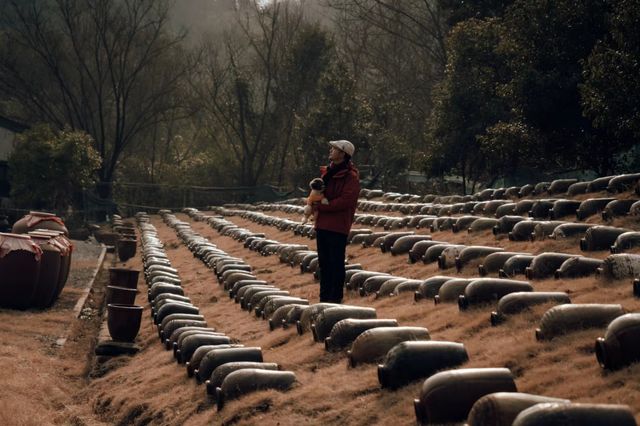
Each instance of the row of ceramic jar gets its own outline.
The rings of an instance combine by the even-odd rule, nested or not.
[[[117,254],[120,261],[124,262],[136,255],[137,241],[134,223],[123,220],[119,215],[113,215],[112,220],[112,228],[119,234],[116,243]]]
[[[280,370],[279,364],[264,362],[261,348],[232,344],[228,337],[212,329],[208,330],[203,317],[199,328],[195,318],[188,319],[184,317],[179,319],[165,312],[168,304],[164,304],[158,311],[156,319],[163,335],[168,338],[166,343],[169,344],[174,338],[177,360],[186,364],[188,375],[195,377],[198,383],[205,383],[208,397],[214,399],[219,410],[223,408],[226,401],[237,398],[251,392],[270,389],[284,391],[291,389],[296,382],[296,375],[291,371]],[[182,222],[168,212],[162,212],[164,222],[174,229],[178,235],[195,256],[201,259],[205,252],[227,258],[229,256],[206,239],[193,231],[188,223]],[[193,311],[189,316],[195,317],[199,312]],[[155,301],[162,296],[155,296]],[[188,311],[181,311],[184,316]],[[151,297],[155,293],[152,288]],[[162,321],[167,322],[163,327]]]

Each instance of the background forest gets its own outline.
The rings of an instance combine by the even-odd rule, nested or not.
[[[390,189],[406,189],[406,171],[419,171],[429,178],[428,188],[470,193],[481,186],[515,184],[551,176],[603,175],[639,169],[636,148],[640,127],[640,0],[283,0],[279,1],[221,0],[0,0],[0,115],[26,123],[36,129],[23,134],[9,163],[18,189],[44,174],[21,175],[28,164],[41,171],[63,148],[79,161],[63,167],[81,178],[75,187],[96,188],[99,196],[110,199],[114,182],[157,183],[208,187],[272,185],[282,188],[304,187],[327,160],[327,140],[347,138],[356,145],[356,160],[368,185]],[[62,207],[73,200],[68,189],[43,205]],[[66,174],[58,169],[46,176],[51,182]],[[456,185],[443,187],[445,175]]]

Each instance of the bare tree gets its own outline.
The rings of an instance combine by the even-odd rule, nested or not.
[[[264,101],[270,97],[270,79],[259,94],[263,100],[256,99],[256,91],[251,84],[255,76],[249,59],[251,48],[250,44],[237,35],[227,32],[223,41],[218,43],[214,40],[206,41],[203,50],[202,66],[190,81],[195,98],[199,103],[195,108],[203,111],[210,119],[206,121],[210,137],[219,152],[227,154],[231,152],[238,163],[237,177],[241,185],[255,185],[265,161],[265,150],[261,150],[267,120],[264,116]],[[263,59],[267,64],[271,63],[272,44],[267,41]],[[279,6],[271,16],[272,22],[277,21]],[[273,33],[266,31],[263,36],[273,41]],[[263,20],[263,30],[269,29]],[[238,28],[246,28],[246,22]],[[265,14],[257,14],[265,18]]]
[[[301,109],[305,107],[322,70],[323,53],[329,43],[321,30],[305,22],[302,5],[291,2],[273,2],[265,7],[254,1],[249,14],[239,13],[236,33],[228,33],[221,43],[207,42],[200,72],[191,81],[197,105],[210,119],[203,122],[208,123],[210,137],[222,156],[231,152],[239,183],[243,185],[254,185],[260,182],[284,183],[288,159],[293,157],[295,120]]]
[[[446,13],[439,0],[327,0],[328,5],[339,12],[337,23],[342,29],[344,33],[351,34],[352,42],[363,47],[362,34],[358,29],[367,29],[367,33],[375,36],[376,32],[388,35],[416,48],[434,67],[443,69],[447,61],[445,42],[446,33],[448,29],[446,21]]]
[[[184,59],[182,43],[185,34],[171,34],[168,30],[170,5],[163,0],[2,0],[3,19],[5,43],[0,44],[0,91],[3,97],[18,105],[25,118],[85,130],[93,136],[103,161],[100,177],[102,197],[109,197],[114,174],[122,154],[131,145],[137,143],[138,136],[181,106],[176,90],[189,71],[189,63]]]
[[[390,130],[390,134],[395,140],[394,144],[408,143],[413,151],[424,149],[424,124],[431,110],[433,88],[443,78],[446,59],[445,39],[448,28],[446,20],[448,12],[443,8],[441,0],[326,0],[328,5],[336,12],[334,21],[341,55],[350,66],[358,81],[359,90],[371,103],[384,128]],[[409,156],[409,167],[416,167],[419,156]]]

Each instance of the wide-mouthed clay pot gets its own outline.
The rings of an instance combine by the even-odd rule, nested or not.
[[[115,286],[128,288],[132,289],[136,289],[140,270],[133,269],[127,268],[117,268],[113,267],[109,269],[109,284]]]
[[[135,256],[136,252],[137,240],[134,238],[122,237],[117,240],[117,251],[119,259],[123,262]]]
[[[112,304],[133,305],[138,291],[134,289],[123,287],[108,285],[106,293],[106,304]]]
[[[113,341],[133,342],[138,333],[140,327],[143,307],[135,305],[108,304],[108,329]]]

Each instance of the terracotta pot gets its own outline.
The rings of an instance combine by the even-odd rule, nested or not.
[[[22,234],[39,229],[45,229],[49,230],[60,231],[68,236],[68,231],[62,220],[54,214],[42,212],[31,211],[30,213],[24,216],[13,225],[12,233]]]
[[[133,342],[138,333],[140,327],[143,307],[135,305],[108,304],[108,329],[112,339],[116,341]]]
[[[25,309],[29,308],[38,284],[42,250],[29,236],[12,234],[0,233],[0,306],[15,309]]]
[[[106,295],[106,303],[110,304],[133,305],[138,291],[134,289],[123,287],[108,285]]]
[[[125,268],[109,268],[109,281],[110,285],[132,289],[136,289],[140,270]]]
[[[60,271],[62,258],[61,254],[62,252],[61,248],[57,246],[51,237],[35,234],[29,234],[33,241],[42,249],[43,253],[40,264],[40,269],[38,283],[31,302],[33,307],[42,309],[51,306],[55,300],[56,293],[60,279]]]
[[[117,240],[117,250],[119,259],[123,262],[135,256],[136,253],[137,239],[121,238]]]

